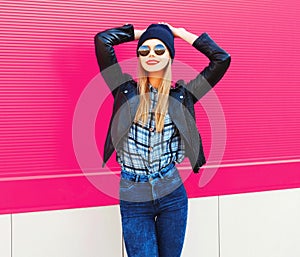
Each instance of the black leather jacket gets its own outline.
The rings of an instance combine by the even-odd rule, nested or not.
[[[177,81],[175,87],[171,87],[169,101],[169,114],[184,141],[185,147],[185,154],[189,159],[194,172],[198,173],[200,167],[206,163],[201,138],[196,126],[195,117],[194,104],[214,86],[221,79],[228,68],[231,60],[230,55],[216,44],[207,33],[203,33],[194,41],[193,46],[202,53],[208,57],[210,61],[208,66],[204,68],[196,78],[187,83],[181,80]],[[110,122],[104,148],[104,159],[103,167],[111,156],[114,150],[119,148],[123,138],[128,132],[133,121],[138,107],[139,101],[137,86],[137,82],[133,80],[131,76],[122,72],[121,68],[117,61],[113,46],[134,40],[134,26],[129,24],[124,26],[110,29],[98,33],[95,37],[95,43],[97,60],[103,77],[110,89],[114,97],[113,113]]]

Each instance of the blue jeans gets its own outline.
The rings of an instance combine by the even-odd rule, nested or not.
[[[180,257],[182,250],[186,229],[188,206],[188,201],[187,194],[177,169],[173,164],[160,171],[160,174],[153,174],[148,176],[141,176],[137,177],[122,170],[120,184],[120,209],[122,221],[122,230],[128,257]]]

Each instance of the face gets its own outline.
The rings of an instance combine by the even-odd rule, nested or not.
[[[164,43],[158,39],[149,39],[144,42],[139,49],[140,49],[139,56],[142,67],[148,72],[155,72],[163,70],[166,67],[170,60],[170,55],[168,50]]]

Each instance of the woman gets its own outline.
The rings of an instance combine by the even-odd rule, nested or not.
[[[122,229],[128,257],[177,257],[181,255],[186,228],[188,203],[185,189],[175,164],[181,162],[185,156],[189,158],[193,170],[196,174],[205,162],[201,139],[195,123],[194,104],[215,85],[223,76],[230,64],[230,55],[221,48],[211,39],[207,33],[198,36],[182,28],[176,28],[166,23],[152,24],[145,30],[137,30],[130,24],[100,32],[95,37],[96,54],[101,73],[114,97],[113,112],[104,148],[104,165],[116,149],[117,159],[121,166],[120,193],[120,209],[122,221]],[[210,64],[202,70],[196,78],[187,83],[180,80],[172,86],[171,70],[172,62],[175,56],[174,37],[178,37],[184,40],[208,57]],[[134,40],[138,40],[137,51],[139,72],[137,82],[128,74],[123,73],[117,61],[113,46]]]

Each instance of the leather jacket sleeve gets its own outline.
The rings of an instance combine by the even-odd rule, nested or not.
[[[206,56],[210,61],[208,66],[204,68],[196,78],[192,80],[187,84],[187,88],[193,95],[194,103],[206,94],[211,88],[215,86],[224,75],[227,70],[229,66],[231,61],[231,57],[228,53],[215,43],[211,37],[206,33],[204,33],[196,39],[193,44],[195,48]]]
[[[112,92],[118,87],[122,84],[130,79],[129,75],[123,73],[119,64],[118,63],[114,48],[114,46],[122,43],[127,42],[134,40],[134,28],[132,24],[122,26],[110,29],[97,33],[94,38],[96,55],[99,67],[103,77]]]

